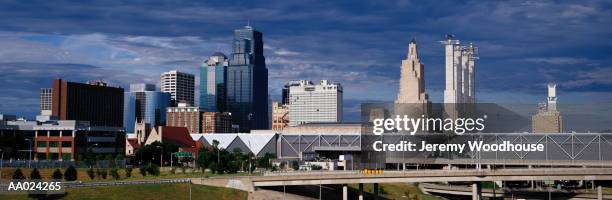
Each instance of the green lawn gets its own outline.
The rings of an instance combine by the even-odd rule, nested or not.
[[[261,173],[256,173],[250,174],[246,173],[226,174],[215,174],[208,172],[188,172],[183,174],[180,169],[177,168],[175,174],[173,174],[169,171],[162,171],[159,176],[153,176],[151,175],[143,176],[139,173],[139,169],[137,168],[132,170],[131,177],[127,178],[124,169],[119,169],[119,173],[120,177],[117,181],[128,180],[135,180],[158,179],[187,178],[209,177],[222,176],[246,176],[250,175],[255,176],[261,175]],[[79,168],[77,171],[78,180],[81,181],[86,182],[115,181],[109,174],[106,179],[104,179],[97,177],[93,179],[89,178],[86,172],[87,169]],[[4,168],[0,169],[1,175],[0,179],[10,179],[12,175],[16,168]],[[54,169],[39,169],[42,179],[49,179]],[[29,178],[31,169],[23,168],[21,169],[27,180]],[[65,169],[61,169],[62,173],[64,173]]]
[[[74,188],[66,190],[66,195],[62,196],[57,196],[57,199],[88,199],[92,200],[97,199],[107,199],[111,200],[115,199],[120,200],[128,200],[132,199],[136,200],[145,199],[189,199],[189,184],[164,184],[158,185],[149,184],[145,185],[110,186],[102,187]],[[199,185],[195,185],[191,184],[192,194],[192,199],[215,199],[224,200],[247,199],[248,193],[243,191],[232,189]],[[27,195],[0,195],[0,199],[11,199],[15,200],[24,199],[28,199]]]

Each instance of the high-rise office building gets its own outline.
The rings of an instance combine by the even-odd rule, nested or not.
[[[52,88],[41,88],[40,91],[40,115],[45,115],[50,116],[52,113]]]
[[[289,126],[296,126],[301,124],[327,122],[342,122],[343,108],[343,87],[338,83],[332,83],[327,80],[321,80],[319,85],[315,85],[311,82],[306,80],[301,80],[299,86],[290,86],[289,103]]]
[[[57,117],[60,120],[70,120],[89,121],[92,126],[102,126],[123,127],[123,108],[124,92],[123,88],[107,86],[106,83],[99,81],[90,82],[89,84],[70,82],[60,79],[53,80],[52,97],[52,115]]]
[[[562,118],[557,108],[556,84],[548,84],[548,97],[546,103],[540,103],[538,111],[532,118],[532,131],[535,133],[561,133],[563,130]]]
[[[165,124],[166,120],[166,107],[170,107],[170,94],[168,93],[157,91],[155,85],[151,84],[130,84],[130,92],[125,92],[124,97],[124,124],[127,133],[134,133],[134,126],[136,122],[143,123],[150,127],[152,127]]]
[[[194,105],[195,82],[195,78],[193,74],[184,73],[174,70],[161,73],[161,83],[160,88],[162,92],[170,93],[173,105],[177,105],[179,103],[184,102],[190,105]]]
[[[200,102],[199,106],[207,111],[214,112],[222,112],[226,110],[226,75],[227,69],[229,62],[228,58],[222,53],[216,52],[206,60],[203,64],[200,69]]]
[[[233,123],[239,126],[240,132],[247,132],[253,129],[266,129],[270,127],[268,103],[268,73],[263,52],[263,38],[262,33],[254,29],[250,25],[242,29],[237,29],[234,31],[233,50],[229,66],[227,69],[227,101],[228,111],[232,113]]]

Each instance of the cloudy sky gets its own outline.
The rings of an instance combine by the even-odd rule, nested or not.
[[[612,2],[608,1],[412,1],[408,0],[334,1],[313,0],[299,1],[158,1],[83,1],[79,3],[56,1],[42,1],[30,2],[6,0],[0,4],[0,112],[32,117],[38,112],[38,89],[50,86],[52,79],[59,78],[82,82],[100,78],[114,85],[126,87],[131,83],[157,83],[161,72],[174,69],[197,73],[201,62],[217,50],[229,54],[233,29],[244,27],[248,22],[264,34],[266,61],[269,69],[270,91],[273,98],[278,99],[281,87],[286,81],[296,79],[331,79],[344,85],[347,118],[354,119],[359,103],[366,101],[393,100],[397,91],[401,59],[406,57],[408,41],[416,37],[422,61],[425,65],[426,88],[432,100],[439,102],[442,97],[444,79],[443,68],[443,48],[439,41],[448,33],[452,33],[465,44],[472,43],[479,47],[480,59],[477,64],[477,98],[483,102],[537,103],[545,97],[545,83],[558,82],[560,101],[571,102],[612,102]]]

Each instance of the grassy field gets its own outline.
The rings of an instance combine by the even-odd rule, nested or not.
[[[226,174],[215,174],[208,172],[187,172],[183,174],[180,169],[176,169],[176,173],[174,174],[167,170],[160,173],[160,176],[153,176],[151,175],[143,176],[139,173],[139,169],[133,169],[130,178],[127,179],[125,169],[119,169],[119,173],[120,177],[118,180],[132,180],[155,179],[185,178],[196,177],[203,177],[226,176],[244,176],[249,175],[248,173]],[[109,174],[106,179],[104,179],[97,177],[92,180],[87,174],[87,169],[83,169],[79,168],[81,169],[77,169],[77,176],[79,181],[88,182],[111,181],[115,181]],[[11,178],[13,173],[16,170],[13,168],[4,168],[0,170],[1,174],[0,178],[5,180]],[[42,179],[50,179],[51,175],[55,169],[39,169]],[[21,170],[28,180],[30,175],[31,169],[23,168]],[[252,175],[260,175],[260,173],[253,173]],[[61,169],[62,173],[64,173],[65,169]]]
[[[379,195],[386,199],[397,199],[418,200],[440,200],[441,198],[431,195],[423,194],[415,184],[403,183],[399,183],[395,184],[380,184],[379,187],[380,190]],[[373,184],[364,184],[364,191],[373,194]],[[348,186],[358,190],[359,187],[358,184],[351,184]]]
[[[189,184],[164,184],[160,185],[139,185],[117,186],[79,188],[67,189],[65,195],[61,196],[55,196],[50,199],[82,199],[99,200],[106,199],[111,200],[118,199],[116,200],[144,199],[148,200],[163,199],[189,199]],[[216,199],[223,200],[246,199],[249,197],[247,192],[231,189],[191,184],[192,194],[192,199]],[[27,195],[0,195],[0,199],[10,199],[15,200],[28,199]]]

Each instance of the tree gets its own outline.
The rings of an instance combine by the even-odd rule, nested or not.
[[[30,175],[30,179],[33,180],[37,180],[42,179],[39,171],[37,168],[35,168],[31,171]]]
[[[77,171],[74,166],[71,165],[65,170],[64,175],[64,179],[67,181],[76,181],[78,176]]]
[[[130,167],[125,169],[125,174],[126,178],[130,178],[132,174],[132,170],[134,170]]]
[[[118,172],[118,169],[116,168],[111,168],[110,170],[110,174],[112,178],[113,176],[113,179],[117,180],[121,177],[120,176]]]
[[[108,167],[110,168],[114,168],[116,163],[115,162],[115,161],[112,155],[111,154],[107,154],[104,159],[105,160],[108,162]]]
[[[159,166],[158,166],[154,164],[149,163],[146,168],[147,173],[151,174],[152,175],[158,176],[160,175],[160,171]]]
[[[52,175],[52,179],[59,180],[61,180],[63,176],[62,171],[61,173],[60,169],[55,169]]]
[[[89,168],[86,172],[90,179],[93,180],[95,177],[95,170],[94,172],[93,168]]]
[[[236,161],[230,161],[228,164],[228,165],[227,169],[228,173],[237,173],[237,172],[239,169],[239,167]]]
[[[21,180],[25,179],[25,177],[23,173],[20,168],[18,168],[13,172],[12,179],[17,180]]]

